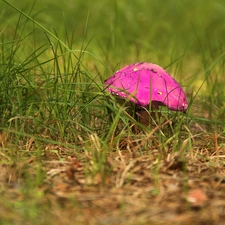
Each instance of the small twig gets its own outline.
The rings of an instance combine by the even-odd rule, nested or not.
[[[216,156],[212,156],[208,157],[211,159],[216,158],[225,158],[225,155],[217,155]]]
[[[219,154],[218,141],[218,136],[216,131],[214,131],[214,143],[215,147],[216,157],[219,158]]]

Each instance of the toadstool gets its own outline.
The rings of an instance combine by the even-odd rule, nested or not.
[[[149,115],[147,112],[148,108],[155,109],[159,109],[159,106],[165,106],[169,109],[174,111],[178,111],[185,112],[188,107],[188,103],[187,99],[183,90],[176,80],[169,75],[163,68],[155,64],[144,62],[129,65],[114,73],[110,78],[105,81],[105,88],[112,94],[121,98],[126,99],[134,103],[135,103],[137,109],[144,108],[139,115],[139,122],[146,125],[149,124]]]

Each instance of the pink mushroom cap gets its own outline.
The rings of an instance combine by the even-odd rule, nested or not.
[[[120,70],[113,74],[110,78],[105,81],[106,89],[112,94],[129,100],[140,106],[148,106],[152,102],[156,102],[160,105],[165,106],[169,109],[175,111],[180,111],[185,112],[188,107],[188,103],[187,99],[183,90],[176,80],[169,75],[163,68],[155,64],[142,62],[129,65]]]

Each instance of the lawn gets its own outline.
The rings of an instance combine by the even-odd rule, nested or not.
[[[225,224],[225,94],[224,90],[225,62],[225,4],[223,0],[198,0],[194,1],[180,0],[140,0],[136,1],[114,0],[58,1],[3,0],[0,4],[0,131],[0,224],[35,225],[55,224],[126,225],[154,225]],[[172,111],[163,106],[158,109],[162,116],[154,119],[150,126],[144,126],[135,119],[133,110],[128,111],[126,102],[121,103],[105,89],[104,81],[116,71],[134,62],[150,62],[160,65],[180,83],[187,96],[189,106],[186,113]]]

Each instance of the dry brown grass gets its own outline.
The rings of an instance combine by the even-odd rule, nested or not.
[[[29,157],[29,150],[20,161],[10,162],[6,153],[1,152],[1,169],[0,182],[2,195],[0,217],[6,221],[12,221],[16,224],[123,224],[213,224],[221,225],[225,223],[225,154],[224,137],[216,133],[211,135],[205,132],[193,138],[192,148],[185,152],[174,153],[170,148],[163,153],[152,144],[142,149],[142,154],[140,154],[139,147],[134,138],[132,142],[129,138],[120,141],[120,145],[115,147],[116,151],[106,151],[105,157],[100,157],[104,154],[95,134],[90,138],[92,147],[77,154],[70,154],[71,150],[57,146],[46,146],[45,153],[41,158]],[[21,202],[26,202],[24,208],[35,205],[34,216],[26,220],[26,213],[17,210]],[[43,182],[27,189],[31,182],[37,182],[36,175],[40,167],[44,178]],[[61,162],[55,152],[48,149],[57,149],[60,156],[64,158]],[[44,216],[37,221],[40,215]],[[25,180],[29,177],[29,183]]]

